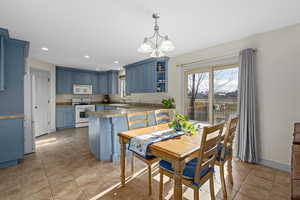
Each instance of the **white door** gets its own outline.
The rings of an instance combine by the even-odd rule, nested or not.
[[[32,91],[33,121],[33,129],[35,136],[35,137],[43,135],[47,133],[48,133],[49,129],[49,73],[48,71],[38,70],[32,70]]]

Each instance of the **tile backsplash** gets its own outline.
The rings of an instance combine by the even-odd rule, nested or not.
[[[57,94],[56,97],[56,103],[62,103],[71,102],[72,99],[81,98],[90,98],[92,102],[102,102],[104,97],[105,96],[101,94],[93,95],[81,95],[65,94]]]
[[[142,103],[157,104],[161,104],[162,99],[167,98],[168,98],[167,93],[139,93],[137,94],[132,94],[124,98],[127,103]],[[66,103],[71,102],[71,99],[76,98],[91,98],[92,102],[102,102],[104,97],[105,96],[101,94],[95,95],[83,95],[63,94],[57,94],[56,97],[56,103]],[[123,102],[121,97],[119,96],[121,95],[110,95],[110,98],[111,102]]]
[[[157,104],[161,104],[162,99],[167,98],[168,98],[167,93],[135,93],[137,94],[132,94],[124,98],[127,103],[142,103]],[[122,102],[122,97],[121,99],[120,95],[110,95],[111,101],[114,102]]]

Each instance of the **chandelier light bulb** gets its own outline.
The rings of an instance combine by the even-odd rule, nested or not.
[[[153,51],[153,49],[150,42],[149,42],[147,38],[145,38],[144,41],[138,49],[138,52],[143,53],[149,53]]]
[[[169,40],[165,40],[161,43],[160,48],[161,50],[165,52],[170,52],[176,49],[175,48],[175,47],[173,43],[171,43],[173,42]]]

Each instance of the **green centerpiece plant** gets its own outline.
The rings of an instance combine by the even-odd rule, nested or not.
[[[169,123],[169,127],[174,129],[176,131],[184,131],[188,133],[189,133],[190,136],[195,134],[196,133],[196,129],[195,126],[188,121],[188,117],[184,115],[179,113],[180,112],[175,111],[174,115],[174,119],[173,121]]]
[[[174,98],[167,98],[169,99],[164,99],[163,98],[162,103],[164,107],[165,108],[174,108],[175,106],[175,102]]]

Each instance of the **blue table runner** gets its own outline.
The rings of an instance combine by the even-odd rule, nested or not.
[[[174,131],[174,129],[168,129],[160,131],[159,131],[134,137],[130,139],[128,149],[133,152],[134,152],[143,157],[146,158],[153,155],[148,153],[148,148],[151,144],[164,140],[172,138],[185,134],[185,132],[183,131]]]

